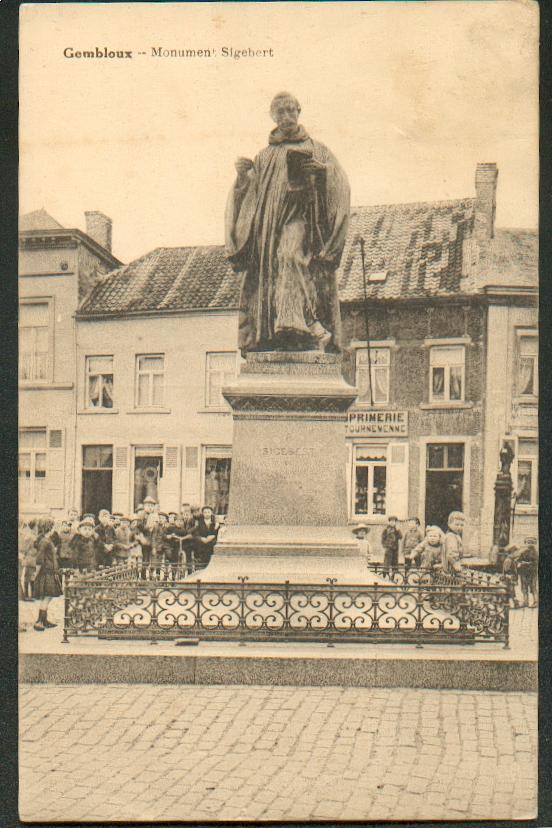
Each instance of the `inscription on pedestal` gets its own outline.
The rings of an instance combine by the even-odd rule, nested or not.
[[[262,455],[274,457],[275,456],[280,456],[284,457],[293,456],[313,457],[321,453],[317,449],[310,447],[293,447],[277,446],[273,447],[265,446],[260,449]]]

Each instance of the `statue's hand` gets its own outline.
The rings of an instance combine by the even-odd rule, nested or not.
[[[253,169],[254,165],[252,159],[241,157],[236,160],[235,165],[236,170],[238,174],[238,180],[243,181],[246,177],[249,170]]]
[[[315,174],[323,172],[326,170],[326,165],[318,161],[313,158],[308,158],[302,162],[301,166],[301,170],[306,174]]]

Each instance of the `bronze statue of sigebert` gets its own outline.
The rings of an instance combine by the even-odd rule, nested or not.
[[[346,239],[350,202],[350,193],[347,177],[334,156],[324,145],[312,139],[298,122],[300,106],[296,98],[288,93],[281,93],[272,100],[270,113],[277,126],[270,134],[268,146],[259,152],[255,159],[239,158],[236,163],[237,177],[229,197],[226,214],[226,247],[228,258],[235,272],[242,274],[239,325],[239,344],[242,352],[269,350],[318,350],[335,352],[340,350],[340,314],[336,280],[336,272]]]

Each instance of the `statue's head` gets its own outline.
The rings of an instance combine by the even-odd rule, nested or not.
[[[301,108],[297,98],[288,92],[281,92],[276,95],[271,102],[270,111],[271,116],[279,128],[284,134],[293,132],[297,124],[299,115]]]

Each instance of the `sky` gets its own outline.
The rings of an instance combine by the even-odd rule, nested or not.
[[[273,125],[269,115],[270,99],[282,89],[296,94],[302,106],[301,121],[311,136],[328,145],[349,175],[354,206],[473,197],[476,162],[498,163],[497,227],[537,228],[538,214],[538,6],[531,0],[437,2],[278,3],[29,4],[21,7],[20,178],[20,213],[44,208],[64,226],[84,228],[84,210],[100,210],[113,219],[113,253],[126,263],[159,246],[223,244],[225,200],[235,175],[234,162],[238,156],[253,157],[265,144]],[[91,50],[133,50],[132,60],[64,58],[64,49]],[[161,58],[150,55],[154,49],[213,49],[212,58]],[[222,48],[273,50],[273,57],[231,58],[222,56]]]

